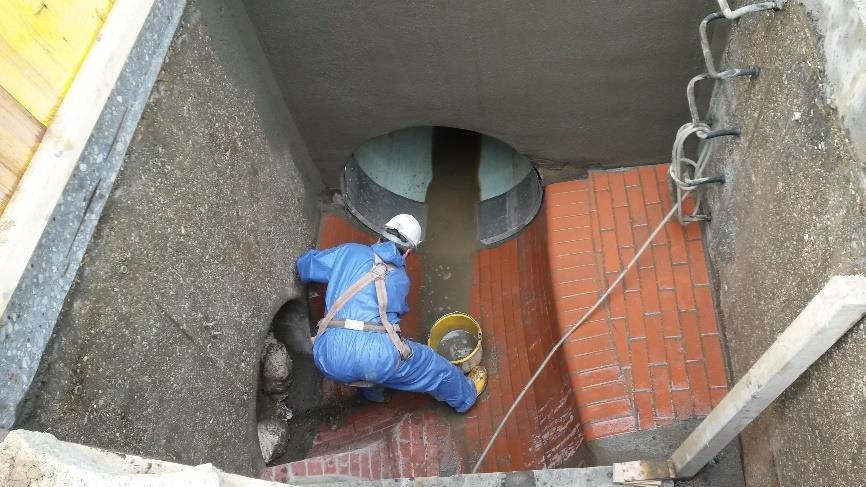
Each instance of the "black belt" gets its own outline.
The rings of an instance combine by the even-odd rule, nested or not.
[[[348,319],[350,320],[331,320],[326,327],[331,328],[339,328],[370,332],[387,333],[386,328],[380,324]],[[400,326],[395,324],[394,328],[399,335],[400,331]]]

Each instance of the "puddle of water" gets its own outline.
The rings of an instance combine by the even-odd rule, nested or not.
[[[454,361],[462,359],[468,356],[475,348],[478,342],[477,338],[471,333],[464,330],[452,330],[444,335],[436,351],[450,361]]]

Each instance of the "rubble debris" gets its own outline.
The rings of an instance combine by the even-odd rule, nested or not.
[[[262,388],[264,392],[270,395],[285,394],[291,381],[293,365],[292,360],[285,346],[274,337],[273,333],[269,333],[266,339],[264,352],[262,357],[261,366]]]
[[[271,418],[260,421],[257,426],[258,437],[263,460],[267,463],[284,454],[288,440],[288,429],[286,423],[278,419]]]

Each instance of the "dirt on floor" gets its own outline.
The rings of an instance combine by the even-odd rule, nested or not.
[[[478,177],[481,137],[478,133],[456,129],[435,128],[432,153],[433,177],[428,187],[426,201],[428,208],[426,239],[419,248],[423,264],[423,281],[421,286],[422,306],[422,324],[425,334],[439,317],[453,311],[469,312],[474,256],[480,245],[477,235],[477,205],[480,200],[480,188]]]

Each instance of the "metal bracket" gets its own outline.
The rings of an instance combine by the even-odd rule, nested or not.
[[[729,128],[721,129],[710,131],[698,136],[706,140],[711,139],[718,137],[724,136],[728,136],[741,137],[741,129],[738,127],[733,127]]]
[[[783,9],[786,2],[786,0],[778,0],[753,4],[741,7],[733,11],[726,0],[717,0],[721,11],[725,18],[733,20],[737,19],[745,14],[772,9],[777,11]]]
[[[739,76],[746,76],[757,77],[760,73],[759,67],[739,68],[734,68],[725,70],[720,72],[716,68],[707,32],[707,27],[709,23],[720,19],[726,18],[722,12],[715,12],[705,17],[700,24],[699,30],[701,41],[701,45],[708,76],[714,79],[726,79]]]
[[[686,179],[687,186],[696,187],[700,185],[718,183],[725,183],[725,177],[722,175],[716,176],[700,178],[691,180],[692,179]]]
[[[687,85],[687,100],[692,121],[694,125],[701,124],[710,125],[709,121],[702,121],[698,111],[695,95],[695,84],[699,81],[705,80],[709,78],[709,73],[703,73],[692,78]],[[704,132],[698,132],[697,134],[700,138],[705,139],[721,136],[731,135],[740,136],[741,132],[739,128],[727,128]]]
[[[712,130],[708,122],[701,120],[695,97],[695,86],[697,82],[708,79],[716,81],[744,76],[756,77],[760,75],[760,68],[756,67],[726,69],[718,71],[713,56],[707,31],[707,27],[710,23],[723,18],[734,20],[750,13],[768,10],[781,10],[787,0],[775,0],[752,4],[732,10],[726,0],[718,0],[720,11],[709,14],[701,22],[699,28],[701,46],[707,72],[693,77],[687,85],[687,99],[692,122],[684,125],[678,130],[672,153],[670,175],[675,187],[672,192],[679,205],[676,216],[681,224],[698,221],[706,221],[710,219],[708,215],[700,213],[700,199],[698,193],[695,194],[695,205],[690,215],[684,215],[682,207],[683,200],[689,193],[694,192],[704,185],[725,182],[724,176],[702,177],[702,171],[712,149],[711,140],[718,137],[729,136],[739,137],[741,133],[740,127],[729,127]],[[684,145],[691,134],[704,141],[696,160],[690,159],[684,155]],[[689,167],[692,169],[693,180],[687,177]]]

